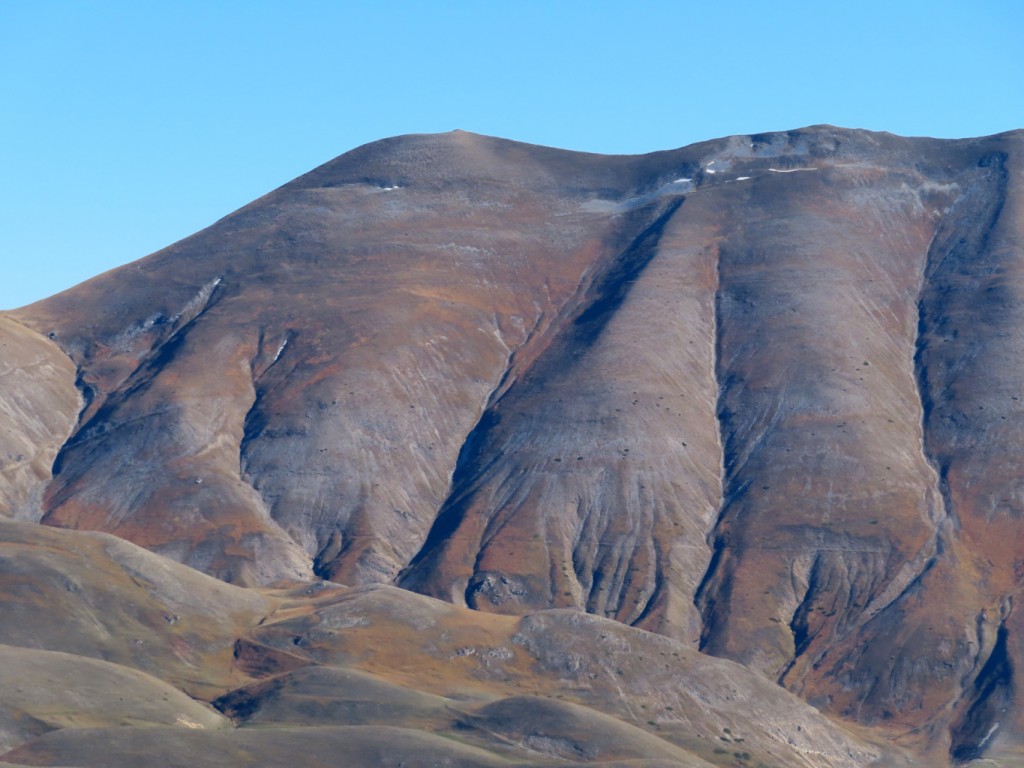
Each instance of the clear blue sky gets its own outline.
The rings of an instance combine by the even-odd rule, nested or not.
[[[18,307],[168,245],[338,154],[372,140],[403,133],[465,130],[572,149],[610,153],[642,153],[730,134],[789,129],[819,123],[941,137],[980,136],[1024,126],[1024,2],[1013,0],[818,2],[619,2],[443,2],[214,2],[75,2],[0,0],[0,308]]]

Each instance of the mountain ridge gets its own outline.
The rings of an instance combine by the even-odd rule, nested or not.
[[[960,762],[1018,744],[1022,716],[1011,681],[1022,649],[1011,604],[1019,589],[1018,538],[1021,408],[1016,276],[1022,253],[1021,130],[977,139],[941,140],[814,126],[793,131],[730,137],[648,155],[608,156],[568,152],[460,132],[383,139],[330,161],[167,249],[2,317],[47,339],[22,342],[57,365],[53,344],[75,364],[56,373],[64,421],[19,432],[57,452],[52,471],[13,477],[19,517],[62,527],[108,531],[227,581],[255,588],[282,580],[391,583],[480,611],[526,615],[545,609],[575,608],[659,633],[755,670],[831,714],[873,728],[896,729]]]

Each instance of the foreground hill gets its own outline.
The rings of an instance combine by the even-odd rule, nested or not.
[[[586,763],[702,767],[710,765],[849,767],[871,764],[890,752],[843,731],[799,699],[737,663],[707,657],[677,641],[571,610],[542,611],[519,618],[476,612],[382,584],[351,589],[327,582],[259,590],[228,585],[106,534],[56,530],[24,522],[1,521],[0,530],[0,744],[0,761],[18,765],[130,767],[156,759],[163,765],[219,768],[252,764],[298,768],[333,765],[383,765],[532,766]]]
[[[282,583],[345,583],[338,606],[365,600],[407,622],[426,611],[430,647],[443,647],[464,622],[491,638],[452,648],[437,677],[503,648],[522,669],[460,709],[456,684],[378,678],[374,660],[351,664],[353,637],[321,645],[356,620],[319,596],[279,613],[256,609],[266,628],[223,633],[237,660],[198,665],[199,680],[243,672],[261,683],[213,683],[219,708],[246,727],[183,737],[168,724],[129,731],[122,749],[106,730],[59,729],[2,758],[22,764],[110,764],[179,743],[198,754],[242,754],[250,729],[311,727],[329,754],[336,738],[366,745],[365,763],[391,733],[342,728],[418,728],[409,751],[451,748],[444,734],[473,733],[464,747],[515,763],[523,754],[494,752],[496,739],[557,758],[796,765],[858,765],[902,759],[831,725],[775,683],[872,740],[900,746],[936,765],[982,758],[1020,759],[1024,727],[1016,680],[1024,643],[1014,606],[1023,572],[1024,413],[1022,132],[962,141],[914,139],[821,126],[798,131],[729,138],[640,157],[606,157],[542,148],[463,133],[389,139],[349,152],[166,250],[2,318],[1,508],[19,532],[29,523],[111,533],[147,548],[173,583],[166,557],[229,583],[247,600],[283,600],[268,587]],[[374,711],[403,713],[362,723],[358,705],[330,697],[330,674],[360,675],[336,684],[367,687]],[[661,700],[714,673],[734,699]],[[154,655],[147,673],[210,701]],[[397,630],[365,641],[381,660],[403,647]],[[699,720],[699,708],[732,714],[733,724]],[[53,616],[79,622],[75,601],[53,607]],[[538,712],[565,732],[537,735]],[[488,764],[472,750],[451,760]],[[618,648],[639,663],[613,662]],[[813,749],[797,736],[814,727]],[[288,755],[291,735],[273,742]]]

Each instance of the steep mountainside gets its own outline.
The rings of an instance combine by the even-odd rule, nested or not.
[[[426,724],[408,750],[444,750],[437,734],[471,732],[464,764],[527,760],[494,744],[543,745],[549,758],[662,760],[672,764],[858,765],[899,760],[902,748],[931,764],[1024,759],[1024,713],[1015,672],[1024,660],[1024,625],[1014,606],[1024,573],[1024,161],[1024,131],[955,142],[819,127],[784,133],[734,137],[644,156],[610,157],[543,148],[460,132],[389,139],[349,152],[165,250],[0,318],[0,510],[20,532],[35,524],[110,533],[234,585],[269,626],[235,633],[234,694],[224,664],[205,698],[246,727],[409,727],[411,711]],[[449,649],[487,667],[481,647],[513,654],[471,708],[454,704],[464,671],[382,681],[385,668],[350,649],[398,642],[345,635],[360,599],[412,626],[422,613],[436,650],[463,625],[489,638]],[[62,730],[11,752],[26,764],[115,764],[123,757],[97,749],[109,735]],[[678,693],[717,673],[735,699],[699,694],[672,705],[644,698],[675,674]],[[408,714],[363,723],[357,706],[330,698],[332,673],[340,686],[366,686],[377,708]],[[314,596],[281,610],[282,584],[347,584],[338,603]],[[750,754],[716,721],[699,721],[696,702],[742,719]],[[155,710],[133,749],[163,750],[167,713]],[[189,751],[258,749],[208,734],[198,735]],[[539,737],[534,720],[545,706],[566,733]],[[856,738],[797,702],[775,682],[860,735]],[[130,664],[181,689],[178,672]],[[799,739],[816,727],[821,757]],[[643,662],[612,662],[612,645]],[[69,648],[4,640],[12,645],[66,652]],[[386,736],[363,731],[367,752]],[[317,731],[329,753],[337,732]]]

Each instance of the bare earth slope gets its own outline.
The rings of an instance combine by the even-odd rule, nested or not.
[[[1024,571],[1020,518],[1024,513],[1024,315],[1024,132],[954,142],[818,127],[784,133],[734,137],[634,158],[586,155],[462,133],[393,138],[349,152],[164,251],[0,318],[0,341],[17,350],[0,399],[1,511],[11,518],[113,534],[243,588],[323,578],[353,586],[392,584],[481,612],[531,617],[571,608],[665,635],[680,647],[733,660],[827,713],[915,751],[934,764],[1024,755],[1024,710],[1015,685],[1024,643],[1016,601]],[[300,664],[308,656],[282,642],[269,664]],[[494,703],[465,722],[505,722],[508,707]],[[682,745],[705,761],[742,760]],[[675,759],[651,747],[644,759]],[[290,680],[272,700],[300,689]]]

